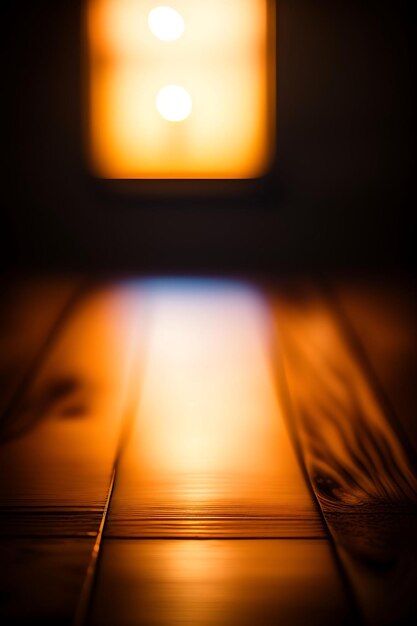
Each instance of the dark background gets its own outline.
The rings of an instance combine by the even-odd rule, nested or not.
[[[173,202],[150,203],[140,198],[128,202],[95,191],[84,171],[82,152],[82,107],[81,0],[25,1],[8,0],[3,3],[2,64],[3,101],[6,105],[4,157],[2,250],[7,252],[3,267],[4,271],[55,270],[194,272],[242,272],[338,271],[410,269],[413,235],[411,137],[414,105],[411,78],[412,19],[410,2],[378,0],[278,0],[277,23],[278,119],[277,160],[273,175],[273,190],[266,201],[254,201]]]

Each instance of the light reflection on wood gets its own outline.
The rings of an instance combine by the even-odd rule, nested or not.
[[[371,384],[364,373],[328,303],[310,289],[301,287],[288,293],[281,292],[274,301],[279,335],[279,349],[283,356],[284,374],[288,387],[292,412],[304,460],[311,482],[359,601],[366,623],[373,624],[405,624],[417,617],[417,608],[414,591],[417,580],[417,547],[415,537],[417,518],[417,478],[413,465],[390,422],[385,415]]]
[[[129,371],[131,364],[133,343],[136,352],[140,350],[140,344],[134,334],[138,325],[137,310],[132,304],[131,296],[118,289],[91,293],[77,309],[72,318],[63,329],[31,383],[19,405],[20,436],[2,443],[0,458],[0,478],[1,528],[2,533],[77,535],[94,533],[98,527],[111,476],[121,423],[127,400]]]
[[[119,467],[106,530],[106,536],[163,537],[228,537],[323,536],[322,524],[300,471],[279,409],[269,357],[268,316],[258,293],[240,284],[211,281],[153,281],[142,284],[141,292],[149,318],[149,348],[139,409],[131,439]]]
[[[92,617],[92,623],[97,626],[117,625],[156,626],[270,626],[275,624],[321,626],[325,624],[347,624],[348,618],[343,589],[336,573],[327,540],[267,540],[259,541],[241,540],[237,541],[219,540],[204,541],[192,540],[155,540],[109,540],[105,542]]]

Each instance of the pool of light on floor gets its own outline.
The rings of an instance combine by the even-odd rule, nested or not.
[[[224,280],[158,279],[137,282],[137,288],[147,320],[147,339],[138,405],[130,438],[122,457],[108,525],[109,533],[145,536],[230,534],[236,532],[247,536],[253,533],[270,536],[276,533],[275,522],[302,510],[309,515],[312,505],[290,442],[280,407],[271,355],[271,332],[266,301],[262,293],[244,283]],[[243,523],[236,530],[234,521],[239,518]]]

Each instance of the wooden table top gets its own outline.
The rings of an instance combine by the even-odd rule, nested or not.
[[[0,618],[2,624],[43,624],[169,626],[323,625],[359,623],[372,626],[415,623],[416,615],[417,552],[416,529],[417,498],[415,392],[413,377],[417,362],[415,294],[410,282],[398,279],[252,281],[230,278],[126,278],[109,281],[70,277],[45,277],[4,282],[0,337]]]

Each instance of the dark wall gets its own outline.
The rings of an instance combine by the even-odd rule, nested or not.
[[[4,268],[189,271],[290,270],[403,267],[409,265],[412,239],[411,194],[411,133],[413,106],[411,83],[411,17],[408,2],[378,0],[282,0],[278,2],[278,112],[278,159],[273,175],[275,193],[270,195],[267,207],[260,201],[253,206],[229,202],[186,206],[177,201],[149,207],[147,201],[124,202],[95,193],[83,170],[81,131],[81,81],[80,0],[22,2],[6,1],[3,31],[3,76],[6,126],[3,237],[10,248]]]

